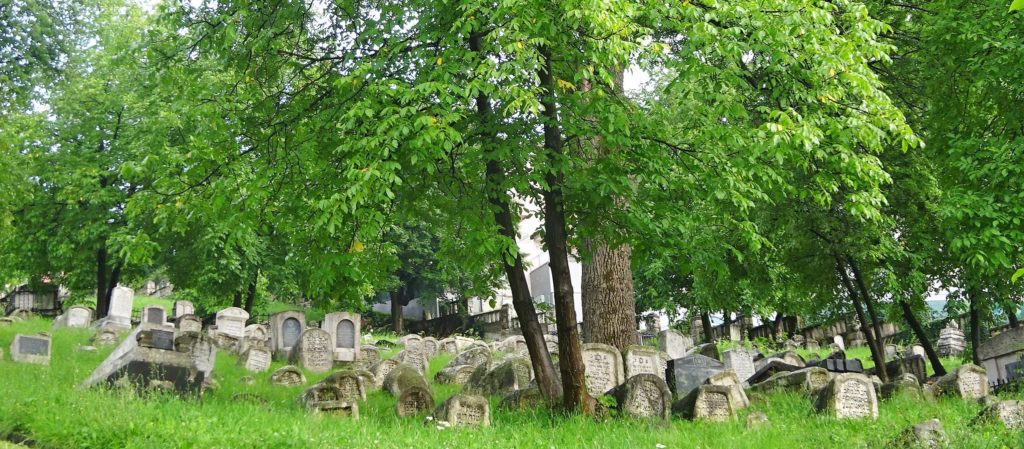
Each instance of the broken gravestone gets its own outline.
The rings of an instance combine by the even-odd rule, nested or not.
[[[651,374],[644,373],[630,377],[625,383],[616,387],[608,393],[615,398],[619,411],[629,417],[638,418],[652,418],[668,422],[671,416],[672,396],[667,384],[661,377]]]
[[[452,396],[435,409],[434,416],[435,420],[446,422],[453,426],[486,427],[490,427],[490,416],[489,403],[487,399],[481,396],[460,393]]]
[[[849,373],[835,374],[835,376],[818,395],[815,405],[817,410],[840,419],[859,419],[863,418],[878,419],[878,407],[875,389],[871,380],[863,374]]]

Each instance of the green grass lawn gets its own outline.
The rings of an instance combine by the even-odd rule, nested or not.
[[[907,425],[939,417],[956,448],[1024,448],[1024,435],[991,424],[976,426],[969,424],[981,407],[974,403],[950,398],[931,403],[902,399],[881,403],[878,421],[839,421],[813,413],[810,399],[801,395],[780,393],[754,397],[755,403],[731,423],[690,422],[678,418],[667,424],[615,419],[601,421],[577,416],[565,416],[546,410],[527,412],[504,412],[496,409],[498,398],[491,398],[493,427],[482,429],[438,429],[421,418],[401,419],[394,415],[395,399],[383,392],[373,392],[360,407],[360,420],[307,414],[296,401],[304,387],[281,387],[268,384],[270,372],[255,375],[256,385],[246,386],[238,379],[251,374],[236,365],[236,358],[223,352],[218,354],[215,376],[220,386],[199,399],[187,400],[165,395],[139,397],[129,392],[77,387],[113,348],[92,352],[75,351],[92,335],[89,330],[59,330],[53,333],[53,358],[50,367],[13,363],[6,352],[15,334],[50,331],[50,322],[37,319],[0,328],[0,342],[6,354],[0,365],[0,437],[15,434],[30,437],[35,447],[50,448],[412,448],[652,448],[790,448],[882,448]],[[745,430],[744,417],[751,411],[766,412],[771,422],[769,426]],[[437,403],[459,391],[457,386],[434,385]],[[441,356],[431,360],[429,377],[446,364],[450,358]],[[237,399],[237,393],[250,393],[263,399],[266,403]],[[306,373],[310,385],[326,375]],[[1006,397],[1021,398],[1020,392]],[[283,365],[275,361],[273,370]]]

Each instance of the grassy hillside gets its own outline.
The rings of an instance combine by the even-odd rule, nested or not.
[[[394,399],[382,391],[371,393],[366,403],[360,404],[360,421],[308,414],[295,402],[304,387],[289,388],[269,385],[269,372],[255,375],[256,385],[246,386],[238,379],[251,374],[236,366],[236,359],[226,353],[218,354],[215,375],[220,387],[193,401],[164,395],[140,397],[126,391],[86,390],[77,387],[113,348],[104,348],[96,352],[78,351],[91,335],[89,330],[61,330],[54,332],[53,360],[50,367],[12,363],[7,350],[16,333],[34,333],[51,329],[48,321],[36,319],[0,329],[0,342],[6,354],[0,364],[0,436],[22,435],[31,438],[37,448],[228,448],[251,447],[286,448],[634,448],[810,448],[815,447],[882,448],[907,425],[939,417],[956,448],[1024,448],[1024,436],[993,425],[973,426],[969,424],[981,407],[971,402],[947,399],[932,403],[898,400],[881,403],[879,421],[840,421],[815,414],[807,397],[794,394],[773,394],[754,398],[754,404],[729,423],[690,422],[678,418],[666,425],[618,419],[601,421],[580,417],[569,417],[545,410],[517,413],[492,410],[493,427],[484,429],[439,429],[420,418],[399,420],[394,414]],[[751,411],[764,411],[772,422],[768,427],[744,429],[744,417]],[[457,392],[460,387],[435,385],[435,398],[439,402]],[[430,376],[446,364],[449,357],[436,357],[431,361]],[[253,394],[266,402],[236,398],[239,393]],[[325,375],[307,374],[311,384]]]

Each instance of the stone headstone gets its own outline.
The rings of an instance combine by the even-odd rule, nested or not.
[[[456,355],[458,352],[458,347],[457,343],[455,339],[451,337],[440,340],[438,343],[438,353],[448,354],[451,355]]]
[[[162,325],[166,324],[166,310],[161,306],[155,305],[151,305],[143,308],[141,313],[140,320],[147,323],[157,325]]]
[[[894,344],[888,344],[884,346],[885,358],[887,360],[892,360],[896,358],[899,353],[899,347]]]
[[[367,370],[381,360],[380,349],[373,345],[362,345],[353,366],[358,369],[362,369]]]
[[[732,393],[729,387],[710,385],[700,385],[673,405],[673,412],[678,413],[689,419],[717,422],[729,421],[735,417],[737,411],[740,407],[732,402]]]
[[[986,370],[989,383],[1004,383],[1012,377],[1006,370],[1006,365],[1020,360],[1024,354],[1024,327],[1017,327],[1008,329],[994,336],[977,348],[977,354],[981,361],[981,366]]]
[[[338,388],[341,393],[341,400],[353,402],[366,400],[366,391],[364,385],[363,378],[360,377],[357,372],[350,370],[341,370],[330,375],[319,383],[323,384],[332,385]]]
[[[489,403],[487,399],[481,396],[465,394],[460,393],[451,397],[441,404],[434,412],[434,420],[446,422],[453,426],[484,427],[490,426],[490,416]]]
[[[391,359],[386,359],[380,361],[371,367],[369,371],[373,374],[376,381],[376,387],[378,388],[382,387],[384,380],[393,369],[401,363],[399,361]]]
[[[194,305],[190,301],[180,300],[176,300],[173,304],[173,312],[175,317],[180,317],[186,315],[195,315],[195,309]]]
[[[90,308],[82,306],[72,306],[67,310],[65,321],[67,327],[72,328],[87,328],[92,321],[93,315],[93,310]]]
[[[663,351],[667,353],[670,359],[682,358],[694,345],[692,338],[672,329],[668,329],[659,333],[659,348]]]
[[[176,327],[179,332],[195,332],[199,333],[202,332],[202,322],[197,316],[190,314],[185,314],[177,317],[175,324]]]
[[[706,382],[709,385],[713,385],[729,387],[732,395],[731,402],[739,407],[744,408],[749,405],[749,400],[743,388],[743,385],[739,378],[733,370],[728,368],[720,372],[711,375]]]
[[[329,333],[333,342],[333,354],[334,360],[339,361],[351,362],[356,360],[361,346],[361,318],[359,314],[346,312],[336,312],[325,315],[321,327]]]
[[[923,357],[928,357],[922,345],[911,345],[905,350],[904,357],[908,358],[915,355],[919,355]]]
[[[439,343],[437,339],[432,337],[427,337],[422,340],[421,349],[423,353],[428,359],[438,354],[439,348]]]
[[[901,396],[907,397],[916,400],[920,400],[924,399],[923,391],[917,378],[911,374],[907,373],[899,376],[894,379],[889,383],[884,384],[880,387],[878,392],[881,399],[890,399],[894,397]]]
[[[696,354],[702,355],[716,360],[720,360],[721,356],[719,351],[717,345],[713,343],[704,343],[691,348],[687,355]]]
[[[819,351],[820,349],[820,345],[818,341],[813,339],[809,339],[804,342],[804,347],[806,350],[813,351]]]
[[[165,350],[170,351],[175,350],[175,332],[171,330],[163,328],[160,326],[143,330],[137,334],[137,344],[141,347]]]
[[[98,323],[97,327],[111,327],[120,330],[128,330],[132,328],[131,323],[134,295],[134,291],[130,288],[118,285],[114,288],[112,292],[107,316]]]
[[[289,358],[290,363],[299,365],[308,370],[314,372],[327,372],[333,367],[333,355],[331,337],[329,333],[320,329],[310,328],[303,332],[295,345]]]
[[[1024,401],[1016,400],[1002,400],[988,406],[981,411],[976,419],[976,422],[998,422],[1008,429],[1020,429],[1024,428]]]
[[[174,340],[174,350],[161,349],[167,345],[162,341],[166,337],[159,332],[168,332],[165,327],[142,322],[133,332],[129,334],[96,370],[82,383],[83,388],[102,384],[109,387],[121,385],[130,385],[140,392],[156,389],[172,391],[182,395],[201,395],[208,371],[196,365],[196,361],[187,348],[178,349],[177,342],[178,338]],[[139,345],[140,341],[148,343],[150,347]]]
[[[547,402],[541,394],[540,389],[534,386],[529,388],[515,391],[503,397],[498,406],[499,409],[506,410],[521,411],[538,409]]]
[[[354,401],[348,401],[343,398],[343,394],[338,387],[329,384],[319,383],[304,391],[300,399],[300,401],[308,411],[346,417],[357,420],[359,416],[357,403]]]
[[[960,329],[955,320],[950,320],[945,328],[941,329],[937,345],[938,347],[937,352],[940,357],[959,357],[963,352],[966,347],[966,341],[964,333]]]
[[[649,346],[631,345],[626,347],[623,353],[624,361],[625,377],[627,379],[639,374],[652,374],[664,379],[668,360],[668,355],[664,352]]]
[[[675,397],[680,398],[685,397],[699,386],[705,383],[710,376],[725,369],[725,365],[720,361],[697,354],[669,361],[667,372],[669,387]]]
[[[769,358],[756,362],[761,364],[760,365],[752,376],[746,380],[748,384],[753,385],[764,381],[780,372],[790,372],[802,369],[801,367],[788,364],[777,358]]]
[[[828,371],[819,367],[811,367],[799,369],[792,371],[781,371],[777,372],[767,379],[752,386],[753,390],[760,391],[778,389],[789,391],[806,393],[819,391],[825,387],[830,379],[830,375]]]
[[[207,386],[213,380],[212,373],[215,366],[217,348],[212,339],[207,336],[198,333],[194,338],[189,338],[185,335],[179,335],[175,340],[175,344],[176,350],[186,352],[194,365],[198,370],[204,373],[204,379]]]
[[[958,396],[965,399],[976,400],[984,397],[989,394],[989,386],[984,368],[971,364],[966,364],[959,367],[954,371],[942,376],[926,388],[926,394],[937,397],[949,395]]]
[[[253,372],[263,372],[269,369],[272,355],[268,349],[260,347],[250,346],[239,358],[239,363],[246,369]]]
[[[863,373],[864,371],[862,363],[859,359],[825,359],[824,361],[820,361],[818,365],[819,366],[824,368],[830,372],[841,373],[845,373],[849,372],[856,373]]]
[[[245,336],[245,330],[246,322],[249,318],[249,313],[243,309],[235,307],[230,307],[219,311],[216,315],[216,320],[217,332],[234,338],[240,340]]]
[[[844,340],[842,336],[841,335],[837,335],[833,337],[833,343],[838,346],[839,351],[840,350],[845,351],[846,348]]]
[[[900,433],[892,443],[886,446],[887,448],[940,449],[949,447],[949,440],[945,432],[941,423],[938,419],[932,419],[913,425]]]
[[[301,335],[306,328],[306,318],[304,312],[292,311],[288,311],[272,315],[270,319],[271,348],[277,358],[287,357],[298,342]]]
[[[434,379],[438,384],[450,384],[465,385],[473,374],[475,369],[475,367],[468,365],[458,365],[447,367],[437,372]]]
[[[614,388],[609,394],[616,398],[618,410],[628,416],[636,418],[653,418],[668,421],[671,415],[672,395],[666,382],[660,377],[652,374],[642,373],[628,378],[625,383]]]
[[[33,336],[20,334],[16,334],[14,339],[9,349],[12,361],[16,362],[49,365],[51,356],[51,342],[50,337],[37,335]]]
[[[600,397],[613,388],[624,382],[623,359],[618,350],[609,345],[594,343],[584,343],[582,347],[582,356],[585,367],[586,384],[589,394],[595,397]]]
[[[90,340],[91,343],[96,346],[108,346],[117,345],[119,341],[119,337],[117,332],[113,329],[108,327],[99,329],[96,332]]]
[[[485,364],[489,362],[491,358],[491,353],[489,349],[485,347],[474,347],[460,353],[452,359],[448,366],[465,365],[477,366],[481,364]]]
[[[270,380],[272,384],[286,386],[296,386],[306,384],[306,379],[301,370],[294,366],[289,365],[278,369],[271,376]]]
[[[414,386],[402,391],[401,395],[397,398],[395,410],[398,417],[406,417],[415,416],[431,410],[434,406],[434,399],[430,390],[420,387]]]
[[[406,363],[414,367],[422,373],[426,373],[430,363],[422,352],[420,342],[413,344],[410,342],[405,349],[394,356],[395,359],[403,363]]]
[[[409,345],[411,341],[418,348],[420,343],[422,342],[422,337],[418,335],[414,334],[407,334],[397,339],[396,342],[399,345],[404,346],[408,348],[408,344]]]
[[[270,334],[267,326],[260,324],[252,324],[245,327],[244,332],[244,338],[257,341],[269,342]]]
[[[383,388],[394,396],[397,397],[401,395],[402,391],[411,387],[421,387],[429,390],[430,386],[422,374],[416,368],[404,363],[400,363],[393,367],[384,378],[383,383]]]
[[[859,419],[863,418],[878,419],[878,404],[874,385],[868,377],[862,374],[850,373],[835,374],[835,376],[818,395],[815,405],[816,409],[829,415],[841,419]]]
[[[755,373],[753,358],[751,353],[745,350],[739,349],[726,350],[722,355],[724,366],[734,371],[742,383],[746,383],[749,378]]]
[[[490,395],[504,396],[511,392],[529,386],[532,378],[532,367],[529,360],[524,357],[510,357],[491,369],[486,364],[476,367],[465,385],[464,390],[468,392]]]

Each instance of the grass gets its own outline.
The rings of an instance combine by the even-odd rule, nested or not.
[[[304,387],[281,387],[268,384],[270,372],[255,374],[256,384],[247,387],[238,379],[252,374],[237,366],[234,356],[218,353],[215,375],[220,387],[199,399],[185,400],[163,394],[138,397],[131,392],[76,387],[106,356],[113,348],[92,352],[75,351],[90,338],[90,330],[65,329],[53,332],[53,358],[50,367],[9,362],[8,354],[0,364],[0,437],[15,434],[29,437],[37,448],[224,448],[247,447],[294,448],[541,448],[560,447],[583,448],[708,448],[800,448],[805,447],[882,448],[906,426],[932,418],[940,418],[956,448],[1024,448],[1024,436],[992,424],[974,426],[969,424],[981,407],[974,403],[950,398],[931,403],[901,399],[881,403],[878,421],[840,421],[813,413],[808,397],[783,393],[755,397],[754,404],[731,423],[691,422],[675,418],[668,425],[620,419],[599,421],[579,416],[564,416],[544,409],[525,412],[503,412],[494,408],[499,398],[491,398],[493,427],[482,429],[438,429],[419,418],[402,420],[394,415],[394,399],[383,392],[373,392],[360,407],[360,420],[307,414],[295,401]],[[6,352],[15,334],[49,331],[50,323],[39,318],[0,328],[0,343]],[[745,430],[744,417],[751,411],[765,412],[772,423],[767,427]],[[434,385],[434,394],[438,403],[459,391],[457,386]],[[449,356],[431,359],[429,377],[448,362]],[[240,392],[262,397],[266,404],[234,398]],[[326,375],[306,373],[310,384]],[[283,365],[275,361],[272,370]],[[1006,396],[1019,399],[1021,393]]]

